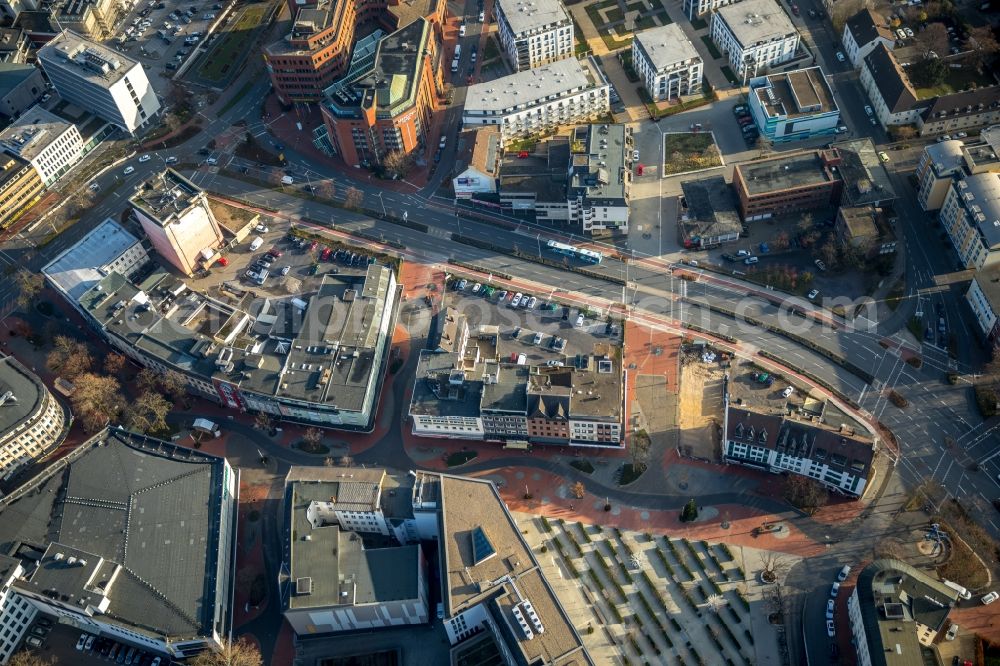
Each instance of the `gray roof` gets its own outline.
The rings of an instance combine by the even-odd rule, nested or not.
[[[947,141],[928,144],[925,149],[935,174],[939,177],[945,177],[962,168],[965,162],[962,149],[964,145],[961,140],[954,139]]]
[[[795,153],[783,154],[735,165],[734,170],[741,173],[749,195],[754,196],[776,191],[813,186],[839,179],[838,175],[831,170],[822,151],[813,150]]]
[[[719,20],[723,20],[739,44],[746,48],[761,42],[777,40],[797,32],[788,16],[775,0],[743,0],[740,2],[721,7],[716,10],[716,15]]]
[[[222,508],[225,459],[112,429],[101,433],[0,501],[0,551],[13,552],[22,544],[47,552],[40,565],[21,585],[39,593],[52,589],[81,598],[101,596],[81,573],[105,574],[118,569],[119,575],[104,593],[110,600],[106,618],[142,632],[178,639],[211,636],[217,604],[226,604],[226,599],[215,599],[220,515]],[[66,567],[70,555],[82,561],[77,568]]]
[[[686,218],[682,218],[680,222],[687,239],[721,237],[741,233],[742,223],[738,212],[736,199],[732,189],[721,175],[682,182],[681,186],[688,208]]]
[[[30,161],[34,159],[45,149],[72,127],[71,123],[39,106],[35,105],[23,113],[16,121],[0,132],[0,144],[8,151],[18,155],[24,159]]]
[[[841,158],[838,170],[843,185],[841,205],[861,206],[866,204],[887,202],[897,197],[897,193],[874,144],[870,138],[860,138],[831,144],[831,148],[835,149]]]
[[[958,599],[958,592],[903,562],[891,559],[880,559],[871,563],[860,572],[857,583],[857,592],[863,625],[873,666],[910,666],[924,664],[916,626],[918,622],[938,632]]]
[[[572,140],[582,146],[584,150],[571,153],[571,173],[568,192],[573,196],[580,195],[591,205],[625,205],[626,193],[626,129],[624,124],[612,124],[608,125],[583,125],[573,128]]]
[[[0,62],[0,97],[4,97],[30,77],[37,71],[37,67],[33,65],[27,64]]]
[[[496,4],[497,10],[502,13],[515,36],[528,35],[555,27],[569,25],[570,20],[565,8],[560,0],[498,0]]]
[[[864,62],[871,75],[877,89],[890,113],[900,113],[911,109],[918,105],[917,95],[908,78],[893,54],[881,41],[865,58]]]
[[[566,202],[571,152],[569,138],[559,135],[537,146],[534,153],[522,158],[517,152],[509,151],[504,157],[499,167],[500,196],[511,194],[530,194],[537,202]]]
[[[534,107],[542,103],[584,90],[606,85],[600,74],[596,72],[588,60],[579,61],[574,58],[568,58],[539,67],[522,71],[497,79],[468,87],[464,109],[465,114],[481,115],[491,110],[502,114]]]
[[[172,169],[168,168],[138,185],[134,194],[128,201],[135,207],[143,211],[147,217],[163,225],[182,216],[191,206],[197,205],[200,200],[197,196],[203,191],[189,180]]]
[[[494,378],[490,383],[484,385],[481,404],[482,410],[492,412],[510,412],[524,415],[527,408],[527,387],[529,372],[528,366],[514,366],[494,364],[487,364],[486,372]]]
[[[833,93],[819,66],[764,76],[764,84],[755,86],[751,84],[753,91],[768,117],[788,118],[793,119],[799,117],[827,113],[838,109]]]
[[[633,44],[639,47],[656,70],[670,70],[676,65],[689,61],[696,62],[701,62],[701,58],[694,46],[688,38],[679,24],[672,23],[652,28],[636,33],[634,39]]]
[[[0,406],[0,442],[10,434],[23,422],[35,413],[44,399],[47,390],[38,378],[12,356],[0,356],[0,398],[10,391],[13,399],[4,400]]]
[[[969,176],[955,183],[954,187],[958,189],[961,201],[966,210],[973,219],[969,220],[978,227],[980,234],[983,238],[987,247],[993,248],[1000,244],[1000,173],[982,173]]]
[[[44,69],[56,66],[72,72],[77,76],[105,88],[110,87],[136,66],[140,66],[137,60],[107,47],[100,43],[92,41],[70,30],[64,30],[38,50],[37,55]]]
[[[873,41],[879,37],[883,37],[891,42],[895,42],[895,37],[888,27],[884,18],[867,7],[847,20],[847,26],[853,36],[855,41],[859,46],[863,46]]]
[[[409,412],[413,415],[456,416],[475,418],[479,416],[480,396],[483,386],[481,376],[482,368],[478,377],[471,373],[462,373],[460,382],[452,383],[451,380],[457,380],[456,369],[461,366],[461,359],[457,353],[441,353],[428,350],[421,350],[419,358]]]
[[[113,219],[108,218],[75,244],[64,251],[42,269],[43,273],[74,301],[78,300],[105,276],[100,269],[112,262],[135,244],[140,243],[138,239]]]

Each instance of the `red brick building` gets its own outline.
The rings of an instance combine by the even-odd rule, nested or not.
[[[745,221],[757,220],[837,204],[843,189],[843,181],[838,168],[841,163],[840,153],[835,149],[828,149],[788,154],[736,165],[733,174],[733,187],[737,195],[740,213]]]
[[[387,154],[398,151],[408,154],[423,149],[443,84],[440,63],[441,55],[433,24],[425,18],[419,18],[408,25],[381,39],[367,57],[353,56],[358,63],[348,75],[331,86],[321,107],[329,147],[348,164],[369,167],[381,164]]]
[[[283,104],[320,101],[324,90],[347,71],[359,30],[365,30],[361,34],[371,33],[365,26],[391,32],[420,18],[425,18],[440,28],[446,17],[446,4],[444,0],[417,0],[408,3],[403,0],[323,0],[319,2],[299,3],[289,0],[288,4],[294,19],[291,32],[282,39],[266,47],[263,52],[274,90]]]

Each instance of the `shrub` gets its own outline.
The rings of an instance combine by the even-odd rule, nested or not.
[[[977,406],[983,418],[989,418],[993,416],[997,413],[997,403],[998,399],[996,393],[992,388],[980,386],[975,386],[975,397]]]
[[[897,407],[901,409],[907,407],[909,403],[907,399],[902,395],[895,390],[891,390],[889,394],[889,400]]]
[[[543,515],[544,516],[540,516],[540,520],[542,528],[545,532],[552,532],[552,527],[547,518]]]
[[[918,369],[922,367],[922,357],[912,356],[906,360],[906,363],[913,367]]]

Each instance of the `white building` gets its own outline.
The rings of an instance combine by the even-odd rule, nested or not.
[[[459,174],[452,179],[456,199],[468,199],[477,194],[496,194],[500,160],[502,154],[501,137],[499,131],[489,128],[481,128],[464,132],[462,137],[465,148],[463,155],[456,158],[456,168]]]
[[[964,175],[966,163],[963,151],[964,145],[961,140],[954,139],[946,141],[931,143],[925,147],[916,171],[916,176],[918,183],[918,202],[924,210],[939,210],[942,206],[956,174]]]
[[[711,38],[728,59],[730,65],[738,77],[753,77],[764,73],[769,68],[787,62],[793,58],[799,43],[799,35],[788,16],[775,0],[744,0],[736,4],[721,7],[712,15]]]
[[[883,128],[892,125],[916,124],[921,115],[924,105],[918,104],[917,93],[892,51],[880,43],[876,43],[873,49],[862,61],[859,80],[869,99],[875,116]]]
[[[632,45],[633,67],[644,83],[646,89],[655,101],[675,99],[680,96],[698,94],[702,91],[703,62],[697,51],[678,24],[673,23],[653,28],[637,33],[634,37]]]
[[[685,15],[690,19],[694,19],[720,7],[731,4],[739,0],[683,0],[683,10]]]
[[[17,155],[34,166],[45,186],[50,186],[69,171],[83,156],[83,143],[82,138],[75,124],[68,122],[39,106],[34,106],[23,114],[12,124],[0,132],[0,144],[6,151]]]
[[[845,24],[842,39],[845,54],[847,58],[856,69],[860,68],[865,57],[880,43],[890,50],[895,47],[895,36],[884,18],[866,7],[850,18]]]
[[[994,264],[981,270],[976,273],[966,294],[965,299],[971,309],[980,328],[981,337],[996,346],[999,329],[998,324],[1000,320],[1000,264]]]
[[[157,253],[182,273],[190,277],[201,267],[210,265],[218,255],[217,249],[223,245],[223,234],[203,191],[171,168],[138,185],[135,195],[130,199],[135,215]]]
[[[27,464],[42,457],[53,450],[61,444],[68,429],[63,408],[36,375],[11,356],[0,356],[0,478],[7,479]]]
[[[160,102],[148,79],[140,62],[65,29],[38,51],[37,56],[48,78],[63,99],[73,103],[134,135],[154,118],[160,109]]]
[[[0,635],[0,664],[6,664],[10,657],[18,646],[27,628],[34,620],[38,612],[37,608],[25,598],[13,591],[12,586],[15,581],[24,576],[25,570],[20,561],[16,558],[0,554],[0,627],[3,631]]]
[[[840,112],[829,83],[818,66],[753,78],[749,81],[750,93],[748,97],[750,114],[763,137],[774,143],[782,143],[836,134],[840,123]]]
[[[515,138],[554,133],[559,127],[588,121],[609,112],[609,85],[591,58],[579,61],[571,58],[468,87],[462,122],[468,127],[495,126],[500,130],[503,141]]]
[[[723,458],[725,462],[738,464],[777,474],[794,473],[813,479],[835,492],[861,498],[868,486],[875,451],[873,441],[849,432],[806,421],[801,421],[779,414],[755,412],[729,405],[727,400],[724,417]]]
[[[969,268],[979,269],[1000,259],[1000,173],[988,172],[969,175],[953,181],[943,203],[939,216],[942,224],[963,265]]]
[[[515,71],[523,71],[574,56],[574,26],[561,0],[497,0],[495,10],[501,44],[508,59]]]

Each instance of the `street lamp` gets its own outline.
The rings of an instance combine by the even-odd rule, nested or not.
[[[383,194],[381,191],[378,191],[376,195],[379,199],[381,204],[383,217],[387,217],[386,208],[384,203]]]

